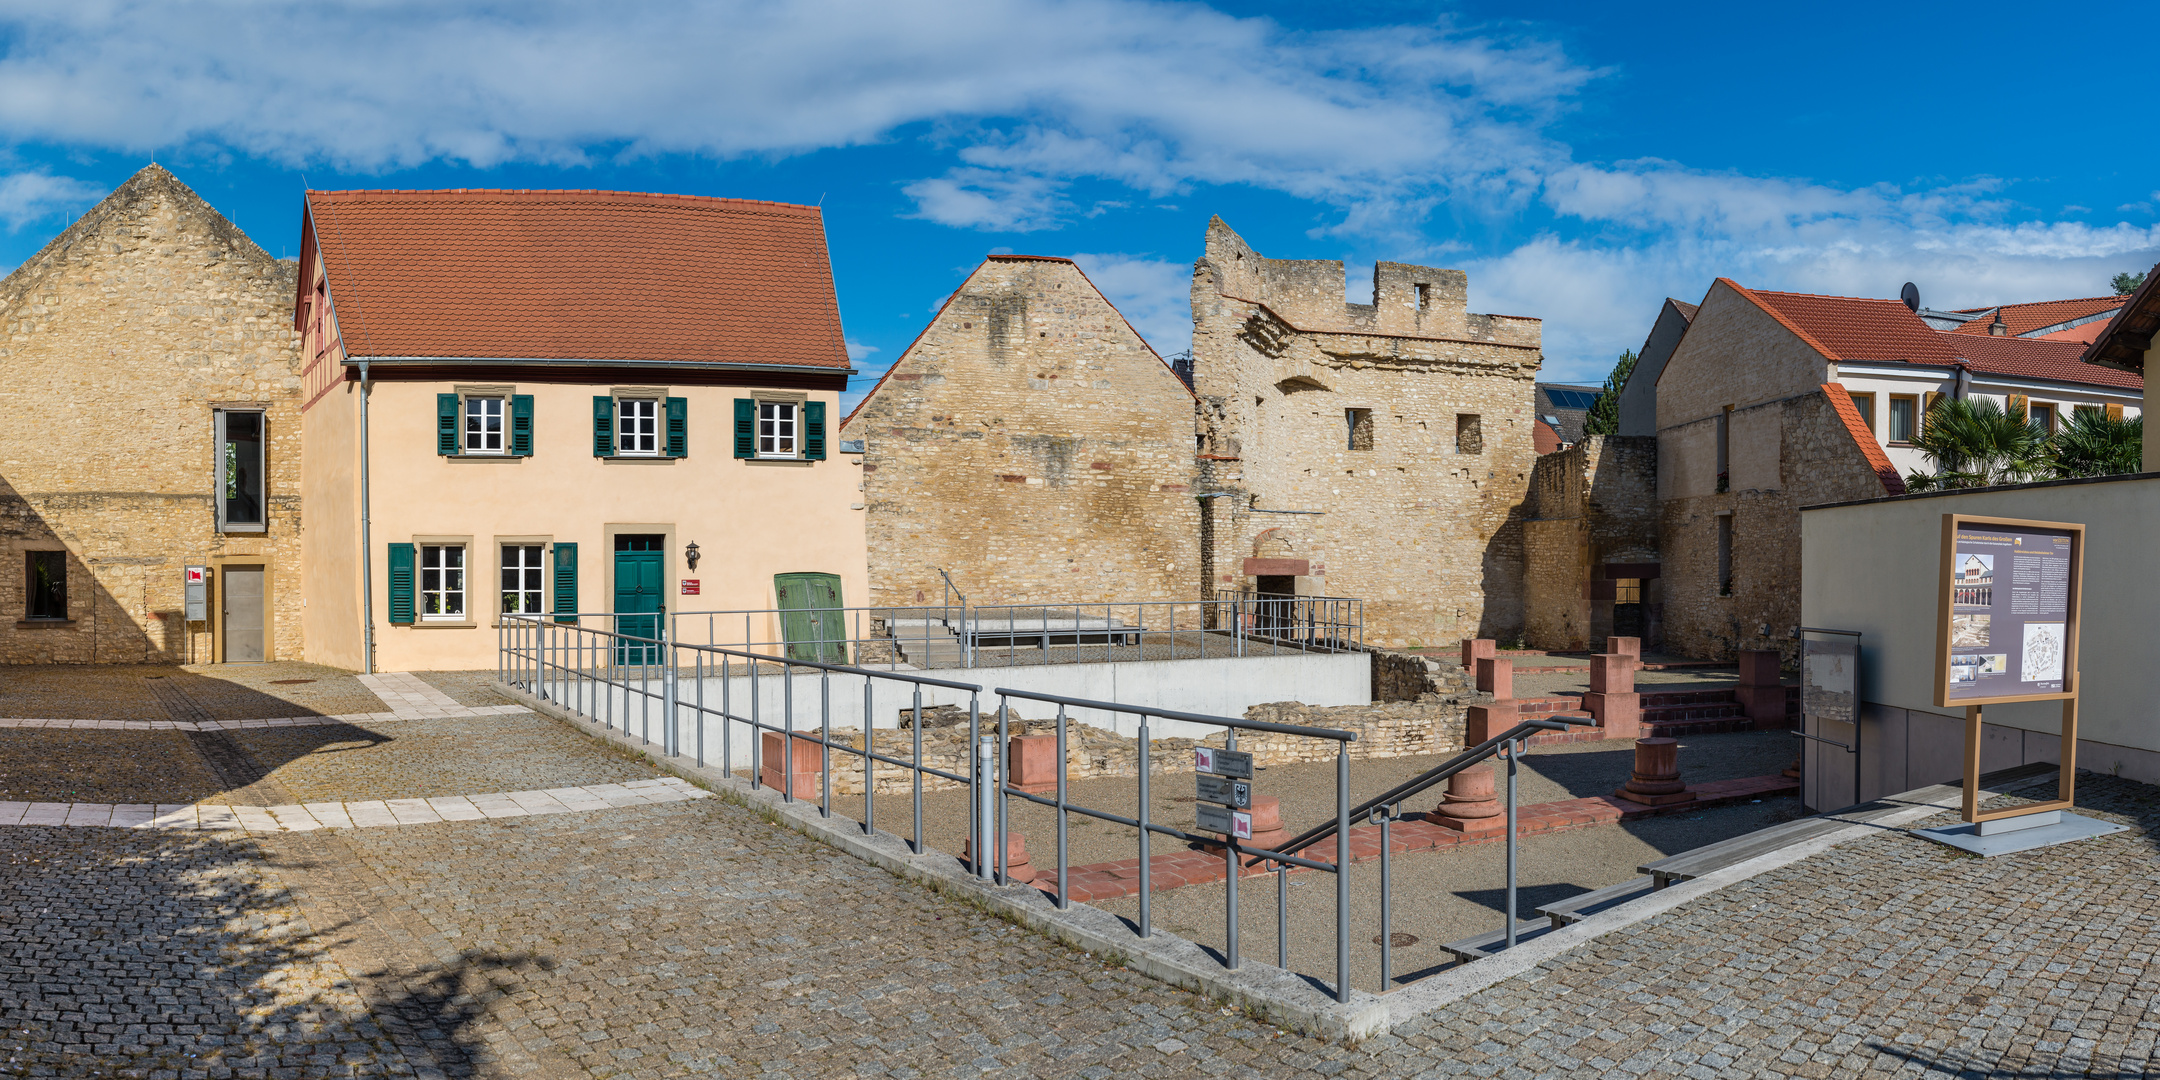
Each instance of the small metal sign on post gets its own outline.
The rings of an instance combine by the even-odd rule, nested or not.
[[[1198,772],[1250,780],[1253,772],[1251,753],[1232,750],[1200,747],[1195,749],[1195,767]]]
[[[185,566],[184,571],[184,616],[186,621],[207,621],[207,612],[208,566]]]
[[[1249,840],[1252,836],[1252,818],[1249,812],[1208,804],[1197,804],[1196,809],[1197,826],[1203,831],[1225,834],[1240,840]]]
[[[1236,809],[1251,809],[1251,782],[1199,773],[1196,777],[1196,796],[1199,802],[1220,804]]]

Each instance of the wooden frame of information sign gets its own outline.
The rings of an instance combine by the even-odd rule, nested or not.
[[[1943,515],[1938,583],[1938,627],[1934,697],[1937,707],[1965,706],[1963,818],[1967,823],[2073,809],[2079,679],[2078,653],[2084,538],[2083,524],[1949,513]],[[1978,791],[1984,706],[2000,703],[2061,700],[2059,797],[2053,801],[1988,812],[1978,811]],[[2048,575],[2062,573],[2061,612],[2050,611]],[[2012,555],[2004,580],[1996,582],[1996,555]],[[2027,556],[2032,581],[2020,583],[2017,575],[2019,555]],[[2016,626],[2018,642],[1999,641],[1995,635]],[[2027,679],[2036,664],[2046,664],[2041,679]],[[2047,540],[2045,556],[2025,541]],[[2013,659],[2009,646],[2021,649]]]

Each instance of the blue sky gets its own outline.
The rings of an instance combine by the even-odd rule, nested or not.
[[[1162,353],[1188,345],[1187,277],[1209,215],[1220,214],[1268,256],[1345,259],[1357,293],[1376,258],[1467,269],[1473,309],[1545,318],[1547,380],[1597,382],[1621,349],[1639,345],[1664,295],[1696,300],[1720,274],[1760,288],[1890,297],[1909,279],[1935,307],[2103,294],[2110,276],[2160,259],[2160,171],[2133,129],[2145,75],[2106,43],[2145,41],[2160,18],[2143,6],[2096,9],[2073,31],[2037,5],[1773,5],[1154,3],[1102,0],[879,4],[728,2],[666,4],[373,2],[36,5],[0,0],[0,266],[14,266],[146,161],[162,161],[275,254],[297,244],[301,187],[567,187],[662,191],[823,203],[848,338],[868,384],[986,252],[1074,255]]]

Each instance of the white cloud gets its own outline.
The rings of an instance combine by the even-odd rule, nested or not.
[[[104,189],[94,184],[41,172],[17,172],[0,177],[0,219],[11,232],[61,213],[86,210],[106,194]]]
[[[881,351],[880,347],[851,340],[844,342],[848,357],[852,361],[864,361],[874,354]]]
[[[1190,302],[1191,265],[1143,256],[1083,253],[1071,256],[1087,276],[1156,352],[1165,358],[1190,348],[1193,329]]]
[[[1801,178],[1754,177],[1659,160],[1584,163],[1549,128],[1600,75],[1546,41],[1463,30],[1448,22],[1307,33],[1174,0],[904,0],[872,5],[830,0],[701,0],[672,5],[601,5],[560,0],[326,0],[306,6],[222,0],[180,6],[139,0],[88,0],[50,6],[10,2],[0,21],[0,141],[144,152],[179,146],[370,171],[448,159],[484,168],[514,162],[572,165],[661,153],[761,159],[910,138],[944,156],[902,185],[919,217],[959,228],[1042,231],[1122,202],[1180,200],[1208,185],[1245,185],[1288,194],[1334,211],[1313,235],[1354,238],[1380,257],[1462,261],[1428,230],[1433,220],[1488,222],[1540,207],[1586,238],[1539,237],[1467,265],[1480,309],[1545,316],[1553,373],[1586,380],[1642,336],[1663,294],[1695,298],[1721,273],[1755,286],[1888,296],[1909,278],[1938,306],[2097,293],[2112,272],[2149,265],[2160,241],[2153,228],[2031,219],[1990,176],[1918,190],[1883,183],[1842,189]],[[1172,353],[1190,339],[1182,262],[1097,254],[1088,268],[1158,349]],[[73,180],[20,173],[0,182],[0,219],[14,226],[67,205]],[[2149,213],[2160,192],[2122,212]]]

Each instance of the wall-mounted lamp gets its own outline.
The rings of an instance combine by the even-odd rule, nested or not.
[[[698,544],[693,541],[687,544],[685,551],[686,564],[691,571],[695,571],[699,562],[700,554]]]

